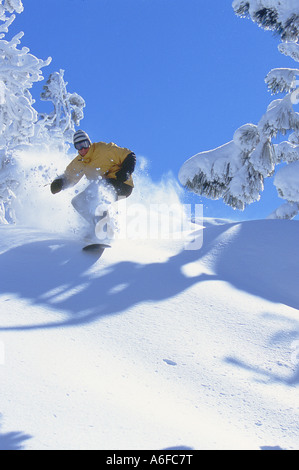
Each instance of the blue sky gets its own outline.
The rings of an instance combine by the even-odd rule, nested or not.
[[[42,60],[52,56],[52,63],[43,69],[45,80],[52,71],[64,70],[69,92],[77,92],[86,100],[86,106],[80,127],[88,132],[93,141],[111,141],[135,151],[137,155],[146,157],[149,162],[149,172],[153,180],[157,181],[170,170],[176,178],[182,163],[196,153],[214,148],[231,140],[236,129],[247,122],[257,123],[273,98],[267,90],[263,79],[273,67],[297,67],[294,62],[278,52],[279,39],[248,20],[238,18],[233,11],[230,0],[114,0],[23,0],[24,10],[9,29],[8,38],[22,30],[25,34],[20,45],[29,47],[31,53]],[[269,179],[260,202],[251,205],[243,212],[234,211],[219,201],[213,201],[203,198],[188,196],[185,201],[203,203],[205,216],[243,219],[264,218],[283,201],[276,196],[276,190]],[[38,100],[44,82],[39,82],[31,91],[37,102],[35,106],[38,111],[47,111],[47,104]]]

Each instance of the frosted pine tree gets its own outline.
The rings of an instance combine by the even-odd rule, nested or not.
[[[21,0],[0,0],[0,41],[0,223],[8,223],[14,221],[14,216],[11,208],[18,182],[18,172],[14,153],[24,145],[29,143],[34,134],[34,124],[37,119],[37,113],[33,107],[34,101],[29,91],[34,82],[42,80],[41,68],[49,64],[51,59],[45,61],[38,59],[30,53],[28,47],[18,48],[24,33],[20,32],[9,41],[4,39],[9,27],[15,18],[14,12],[20,13],[24,10]]]
[[[75,128],[83,117],[84,100],[76,93],[67,92],[63,69],[51,74],[43,89],[41,96],[42,101],[52,101],[54,109],[51,114],[38,113],[33,106],[35,102],[29,90],[31,89],[34,83],[44,79],[40,70],[51,62],[51,57],[44,61],[37,58],[31,54],[28,48],[18,48],[25,33],[21,32],[8,41],[4,39],[9,27],[16,17],[14,12],[19,13],[23,12],[23,5],[21,0],[0,0],[0,54],[0,224],[15,222],[13,206],[17,196],[18,189],[28,175],[21,171],[18,164],[18,152],[30,148],[64,152],[68,150]]]
[[[288,164],[280,166],[274,180],[279,196],[287,201],[269,216],[277,218],[293,218],[299,211],[299,116],[293,106],[299,103],[299,69],[293,69],[274,69],[270,71],[265,80],[272,94],[281,93],[287,93],[284,98],[272,101],[258,124],[247,124],[238,129],[235,133],[232,141],[214,150],[198,154],[184,163],[179,173],[179,180],[188,189],[203,196],[213,199],[223,198],[223,202],[235,209],[244,210],[246,205],[259,200],[264,187],[265,178],[273,176],[276,166],[283,162]],[[278,0],[234,0],[233,5],[235,13],[240,16],[249,17],[262,28],[269,29],[280,35],[283,42],[279,47],[279,51],[299,62],[299,47],[297,43],[299,36],[299,0],[286,0],[282,2]],[[273,144],[273,139],[280,134],[289,136],[288,140],[277,145]]]
[[[76,93],[71,93],[67,92],[67,84],[64,80],[64,71],[60,70],[51,74],[43,88],[41,95],[41,100],[52,102],[54,108],[51,114],[40,113],[38,122],[35,127],[35,142],[40,143],[44,146],[48,144],[52,150],[56,148],[62,152],[67,152],[69,147],[68,143],[72,142],[73,136],[75,129],[75,125],[78,126],[84,115],[83,110],[85,103],[84,99]]]

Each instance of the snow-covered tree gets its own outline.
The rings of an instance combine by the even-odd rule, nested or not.
[[[51,147],[56,146],[58,150],[66,152],[69,146],[66,142],[72,142],[73,136],[75,129],[75,125],[79,125],[83,116],[83,109],[85,105],[84,99],[76,93],[71,93],[67,92],[67,84],[64,80],[64,71],[60,70],[51,74],[43,88],[41,95],[42,101],[52,101],[55,110],[50,114],[39,113],[39,119],[35,127],[35,142],[39,142],[44,145],[49,144]]]
[[[203,196],[213,199],[223,198],[224,202],[235,209],[243,210],[249,204],[259,200],[264,187],[264,179],[273,175],[277,164],[284,163],[288,165],[280,165],[274,180],[278,193],[286,202],[269,216],[273,218],[293,218],[299,211],[299,115],[294,109],[294,105],[299,104],[299,69],[277,69],[270,70],[265,81],[272,94],[281,93],[287,93],[285,97],[272,101],[257,125],[247,123],[236,131],[231,142],[211,151],[199,153],[184,163],[179,173],[179,180],[188,189]],[[269,29],[280,35],[283,42],[279,47],[279,51],[299,62],[299,47],[297,43],[299,36],[299,0],[234,0],[233,5],[235,13],[240,16],[249,17],[260,26],[265,29]],[[283,135],[289,134],[288,141],[273,145],[273,140],[278,134]]]
[[[39,114],[33,106],[35,101],[29,91],[35,82],[43,80],[41,69],[51,63],[51,57],[44,61],[32,55],[27,47],[18,48],[24,33],[20,32],[9,41],[4,39],[9,27],[16,17],[15,12],[20,14],[23,10],[22,0],[0,0],[0,41],[0,224],[9,223],[15,221],[13,208],[20,182],[24,178],[24,174],[19,168],[18,161],[16,157],[18,151],[29,148],[27,146],[41,147],[45,150],[58,150],[66,153],[69,147],[67,143],[71,142],[75,128],[83,117],[84,100],[76,93],[67,93],[63,70],[51,74],[43,89],[41,100],[53,102],[54,110],[49,115],[44,113]]]
[[[14,12],[20,13],[24,10],[21,0],[0,0],[0,41],[0,222],[5,223],[12,221],[11,202],[14,197],[15,190],[18,185],[16,174],[16,162],[14,158],[15,151],[24,144],[28,143],[34,134],[34,123],[37,119],[37,113],[33,107],[34,101],[29,91],[34,82],[42,80],[41,68],[49,64],[51,59],[45,61],[38,59],[29,53],[29,49],[25,47],[21,49],[17,48],[24,33],[20,32],[9,41],[4,39],[9,27],[15,18]]]

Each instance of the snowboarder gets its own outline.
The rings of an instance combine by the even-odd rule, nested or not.
[[[75,209],[89,224],[89,229],[85,238],[96,241],[95,228],[99,221],[107,215],[107,210],[110,204],[121,198],[125,198],[131,195],[134,186],[132,176],[136,162],[136,155],[129,149],[120,147],[113,143],[97,142],[99,143],[92,143],[87,133],[82,130],[78,130],[74,135],[73,140],[75,148],[79,153],[75,158],[67,167],[63,175],[54,180],[51,185],[51,193],[55,194],[65,189],[75,185],[85,176],[89,181],[87,188],[72,199],[72,204]],[[101,208],[101,214],[97,215],[96,210],[100,204]]]

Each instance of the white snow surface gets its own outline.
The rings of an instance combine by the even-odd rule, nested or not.
[[[298,259],[299,221],[265,220],[238,222],[207,220],[205,224],[203,247],[198,250],[186,250],[182,240],[118,240],[98,259],[81,251],[82,243],[70,237],[21,226],[0,226],[0,449],[50,450],[95,449],[195,449],[298,449],[299,320]]]

